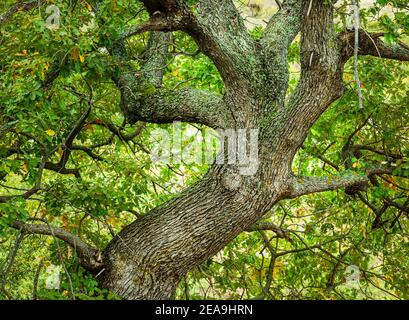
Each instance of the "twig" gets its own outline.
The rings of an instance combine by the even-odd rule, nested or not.
[[[33,300],[37,300],[37,292],[39,276],[41,272],[41,270],[43,266],[43,261],[40,261],[40,262],[37,268],[36,272],[34,276],[33,285],[33,291],[32,298]]]

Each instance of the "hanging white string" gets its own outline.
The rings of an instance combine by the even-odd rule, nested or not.
[[[361,87],[361,83],[359,78],[358,65],[359,41],[360,19],[360,13],[359,6],[357,0],[352,0],[352,4],[354,13],[354,36],[355,34],[354,41],[354,75],[357,88],[358,99],[359,109],[363,109],[363,99]]]

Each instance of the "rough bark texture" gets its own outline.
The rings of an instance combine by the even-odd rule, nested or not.
[[[144,24],[131,29],[108,50],[115,57],[122,60],[119,76],[113,79],[121,93],[121,107],[129,122],[144,121],[156,123],[170,123],[176,120],[203,124],[214,128],[259,129],[258,154],[259,163],[257,173],[252,176],[240,175],[240,166],[231,164],[213,165],[203,179],[172,200],[153,210],[123,229],[103,251],[102,261],[89,259],[96,253],[81,242],[81,249],[89,269],[99,273],[98,278],[102,285],[127,299],[167,299],[171,297],[179,281],[186,273],[216,253],[240,233],[247,230],[281,199],[292,198],[311,193],[342,188],[368,181],[366,176],[347,175],[334,179],[295,176],[291,170],[292,160],[304,141],[311,127],[324,111],[343,94],[342,76],[344,63],[353,55],[353,32],[336,33],[333,27],[333,8],[331,1],[291,0],[283,1],[281,9],[269,22],[261,40],[256,42],[250,37],[232,0],[201,0],[193,12],[183,0],[143,1],[151,19]],[[167,59],[167,32],[178,30],[189,34],[197,43],[201,51],[213,61],[225,83],[224,97],[204,91],[189,89],[169,91],[161,86],[164,67]],[[405,45],[388,46],[381,39],[381,34],[370,35],[366,33],[361,35],[360,55],[371,55],[400,60],[409,60],[409,50]],[[142,69],[137,72],[127,65],[125,38],[152,30]],[[301,76],[298,86],[292,96],[286,97],[288,85],[288,48],[298,33],[301,33]],[[46,227],[18,225],[29,232],[51,233]],[[59,230],[54,235],[73,245],[78,245],[78,239],[71,238]]]
[[[221,101],[207,93],[179,91],[162,96],[160,89],[137,104],[122,106],[137,120],[155,119],[170,122],[175,119],[202,123],[210,126],[235,129],[261,129],[259,144],[260,166],[255,176],[241,176],[236,165],[214,165],[202,180],[175,199],[154,210],[125,228],[105,249],[105,270],[101,276],[103,284],[126,299],[165,299],[171,296],[182,276],[188,271],[216,253],[241,232],[253,224],[278,201],[291,194],[291,161],[315,117],[303,129],[302,135],[291,140],[285,137],[289,122],[293,121],[288,115],[284,103],[288,77],[287,66],[287,49],[298,30],[302,7],[296,3],[278,14],[268,27],[263,46],[250,39],[242,21],[232,2],[228,1],[222,6],[216,1],[202,1],[195,16],[176,0],[168,15],[178,8],[177,14],[188,17],[189,21],[183,29],[198,42],[199,48],[214,61],[226,84],[226,94]],[[158,107],[163,109],[167,117],[160,117]],[[136,86],[144,80],[131,81]],[[294,123],[294,131],[300,124]],[[322,97],[326,102],[332,98]],[[172,1],[164,1],[165,6]],[[126,78],[127,86],[132,87]]]
[[[367,181],[367,176],[347,175],[334,180],[295,177],[291,170],[292,161],[314,122],[343,92],[342,79],[343,65],[351,55],[351,34],[337,34],[333,27],[333,6],[322,1],[285,1],[281,10],[272,18],[259,42],[251,40],[232,1],[201,1],[194,15],[182,0],[146,1],[146,7],[152,16],[151,21],[159,17],[162,30],[182,30],[191,35],[197,42],[202,52],[212,59],[225,82],[226,92],[223,98],[205,92],[185,90],[168,93],[159,87],[140,99],[130,98],[130,91],[140,92],[146,82],[142,77],[122,77],[119,82],[123,98],[123,110],[134,121],[168,122],[179,120],[200,123],[216,128],[259,129],[259,166],[256,176],[242,176],[237,165],[213,165],[203,179],[176,198],[155,209],[126,227],[113,239],[104,252],[104,271],[101,276],[102,284],[127,299],[169,299],[180,280],[186,273],[216,253],[241,232],[249,228],[280,200],[314,192],[338,189]],[[301,31],[301,55],[302,75],[295,93],[285,102],[288,80],[287,54],[289,45]],[[404,60],[409,57],[406,47],[389,48],[377,37],[378,48],[382,48],[384,57]],[[367,37],[362,37],[361,54],[377,55]],[[150,75],[150,83],[159,84],[160,75]]]

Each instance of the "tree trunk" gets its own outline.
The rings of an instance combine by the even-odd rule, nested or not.
[[[118,38],[108,31],[102,44],[118,63],[111,77],[121,94],[120,106],[128,123],[139,121],[154,123],[190,122],[208,126],[215,129],[258,130],[257,172],[253,175],[243,175],[239,164],[214,164],[204,178],[172,200],[156,208],[126,227],[101,251],[88,245],[78,237],[62,229],[45,224],[41,225],[16,222],[11,226],[27,233],[53,235],[75,248],[83,267],[97,275],[102,285],[126,299],[169,299],[183,276],[190,270],[204,262],[258,220],[280,200],[312,193],[348,187],[368,182],[368,175],[393,173],[392,168],[368,168],[364,174],[354,174],[348,171],[336,177],[296,177],[291,169],[294,156],[303,143],[311,127],[328,107],[343,94],[342,74],[345,62],[356,53],[409,62],[409,48],[403,44],[388,45],[381,39],[382,33],[370,34],[363,30],[337,32],[333,25],[334,0],[321,1],[303,0],[283,0],[278,12],[269,20],[261,38],[256,40],[251,37],[233,0],[207,0],[195,1],[194,10],[185,0],[140,0],[151,17],[144,23],[130,28]],[[167,64],[170,36],[165,32],[180,31],[190,35],[202,53],[212,60],[224,82],[225,96],[193,88],[169,90],[161,84]],[[83,127],[93,105],[92,90],[90,86],[89,108],[64,141],[64,152],[58,164],[48,162],[48,152],[44,152],[42,164],[39,168],[39,179],[34,187],[22,195],[26,200],[41,189],[41,178],[43,169],[79,175],[78,170],[65,168],[75,139]],[[290,46],[298,34],[301,34],[300,49],[301,74],[296,89],[287,96],[289,77],[288,54]],[[147,48],[138,63],[141,67],[137,72],[134,54],[128,55],[125,39],[147,31],[151,32]],[[20,9],[30,10],[32,5],[16,6],[0,18],[1,25]],[[93,9],[96,20],[105,24],[96,5]],[[0,196],[0,203],[6,203],[16,196]],[[58,76],[58,72],[52,72],[47,87]],[[7,157],[19,151],[9,149]],[[112,131],[123,141],[120,133]]]
[[[225,128],[251,130],[258,129],[258,169],[255,175],[241,175],[239,165],[213,165],[204,178],[174,199],[155,209],[122,230],[111,242],[104,251],[104,270],[101,276],[101,284],[127,299],[169,299],[181,278],[190,270],[199,265],[220,250],[240,233],[258,220],[280,200],[291,196],[294,176],[291,170],[292,161],[297,151],[302,144],[309,129],[319,116],[340,93],[338,70],[333,71],[332,61],[339,58],[337,45],[321,54],[322,48],[313,46],[315,40],[304,40],[309,50],[317,50],[315,58],[308,62],[308,71],[311,75],[307,81],[300,81],[300,94],[295,92],[292,103],[285,105],[285,95],[288,85],[287,48],[298,32],[301,8],[299,1],[288,1],[288,8],[279,13],[275,22],[267,28],[262,50],[251,43],[242,24],[236,24],[237,19],[225,19],[235,8],[229,0],[226,12],[218,12],[213,2],[203,1],[203,12],[222,15],[211,24],[199,17],[193,18],[187,14],[192,24],[185,29],[198,43],[203,52],[213,59],[225,82],[226,92],[222,103],[205,98],[209,105],[216,105],[224,120],[221,124],[208,119],[209,107],[201,108],[198,103],[187,120]],[[156,119],[160,110],[152,110],[158,106],[169,111],[161,118],[182,120],[188,106],[178,103],[183,110],[174,108],[174,102],[162,99],[161,90],[153,94],[156,102],[154,106],[148,99],[135,99],[130,88],[139,87],[137,82],[122,78],[123,110],[140,118],[153,114]],[[332,11],[322,4],[316,4],[313,8],[316,20],[310,19],[308,27],[330,41],[331,30],[325,25],[330,23]],[[222,30],[234,30],[243,42],[238,45],[233,34]],[[186,102],[186,91],[172,94]],[[304,12],[308,9],[309,1],[304,1]],[[286,23],[286,28],[281,30],[280,23]],[[265,57],[272,58],[269,62],[264,61]],[[215,28],[214,23],[219,23],[219,28]]]
[[[183,192],[180,196],[155,209],[126,227],[113,239],[104,251],[104,271],[101,275],[101,284],[127,299],[169,299],[180,280],[187,272],[218,252],[244,230],[253,224],[280,199],[287,193],[289,177],[288,165],[283,166],[270,160],[260,163],[259,170],[255,176],[244,176],[239,174],[239,167],[228,165],[213,165],[203,179]]]

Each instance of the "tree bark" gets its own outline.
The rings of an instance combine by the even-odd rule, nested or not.
[[[220,10],[216,1],[201,1],[197,15],[191,14],[181,1],[155,1],[161,13],[170,24],[162,28],[167,31],[177,29],[185,31],[194,38],[203,52],[212,59],[223,78],[226,88],[226,93],[222,100],[212,98],[211,107],[201,108],[198,103],[189,102],[189,108],[178,101],[179,108],[168,107],[173,104],[161,101],[168,118],[158,116],[158,112],[150,108],[151,100],[145,99],[124,106],[137,120],[141,119],[140,111],[144,111],[143,120],[149,117],[169,122],[175,118],[205,124],[216,128],[255,129],[259,130],[258,171],[254,176],[242,176],[238,165],[213,165],[203,179],[174,199],[155,209],[126,227],[113,239],[104,252],[104,270],[101,275],[101,284],[127,299],[169,299],[184,275],[216,253],[243,231],[249,228],[256,222],[281,199],[297,197],[306,194],[342,188],[367,181],[367,176],[348,175],[329,181],[325,178],[295,177],[291,169],[292,160],[305,139],[309,129],[330,104],[343,94],[342,76],[343,65],[351,55],[348,37],[336,33],[333,27],[333,4],[319,1],[284,1],[282,9],[270,20],[260,44],[250,40],[232,2],[228,0]],[[288,47],[299,32],[301,32],[301,55],[302,75],[296,90],[286,104],[285,99],[288,85],[288,67],[287,63]],[[187,19],[185,24],[175,23],[175,16],[182,15]],[[365,37],[367,52],[362,54],[373,54],[373,50]],[[402,59],[403,50],[394,52]],[[146,6],[153,13],[153,5]]]
[[[270,163],[261,165],[259,176],[251,177],[242,176],[227,166],[214,166],[200,182],[185,191],[177,198],[157,208],[123,229],[105,250],[104,262],[105,270],[101,276],[103,285],[111,289],[126,299],[169,299],[179,281],[187,272],[215,254],[241,232],[253,224],[280,199],[287,193],[288,181],[284,179],[286,170]]]
[[[283,2],[280,10],[269,22],[260,41],[251,39],[232,0],[201,0],[194,13],[183,0],[142,1],[150,15],[149,21],[125,33],[121,39],[108,48],[110,54],[123,62],[113,80],[121,94],[121,108],[129,122],[144,121],[155,123],[170,123],[176,120],[203,124],[217,129],[258,130],[258,169],[255,175],[242,175],[239,164],[213,164],[203,179],[170,201],[152,210],[123,229],[102,252],[102,261],[98,251],[62,230],[18,223],[14,227],[23,229],[29,233],[51,234],[80,249],[84,266],[96,274],[101,284],[126,299],[169,299],[184,275],[220,250],[242,232],[247,230],[280,200],[317,192],[340,189],[359,183],[367,183],[368,177],[348,174],[337,178],[296,177],[291,169],[293,158],[303,143],[311,127],[330,104],[343,95],[342,75],[344,63],[352,56],[350,32],[337,33],[333,27],[333,1],[289,0]],[[162,87],[163,71],[167,61],[166,42],[170,38],[161,32],[182,31],[190,35],[197,43],[201,51],[213,61],[224,81],[226,94],[222,97],[202,90],[184,89],[171,92]],[[380,40],[381,35],[367,36],[362,34],[359,54],[378,55],[397,60],[409,60],[409,49],[403,45],[391,48]],[[152,31],[143,67],[137,73],[129,65],[124,39],[146,31]],[[301,32],[301,78],[294,93],[287,99],[288,79],[288,49],[295,37]],[[385,173],[383,169],[368,171],[368,175]]]

